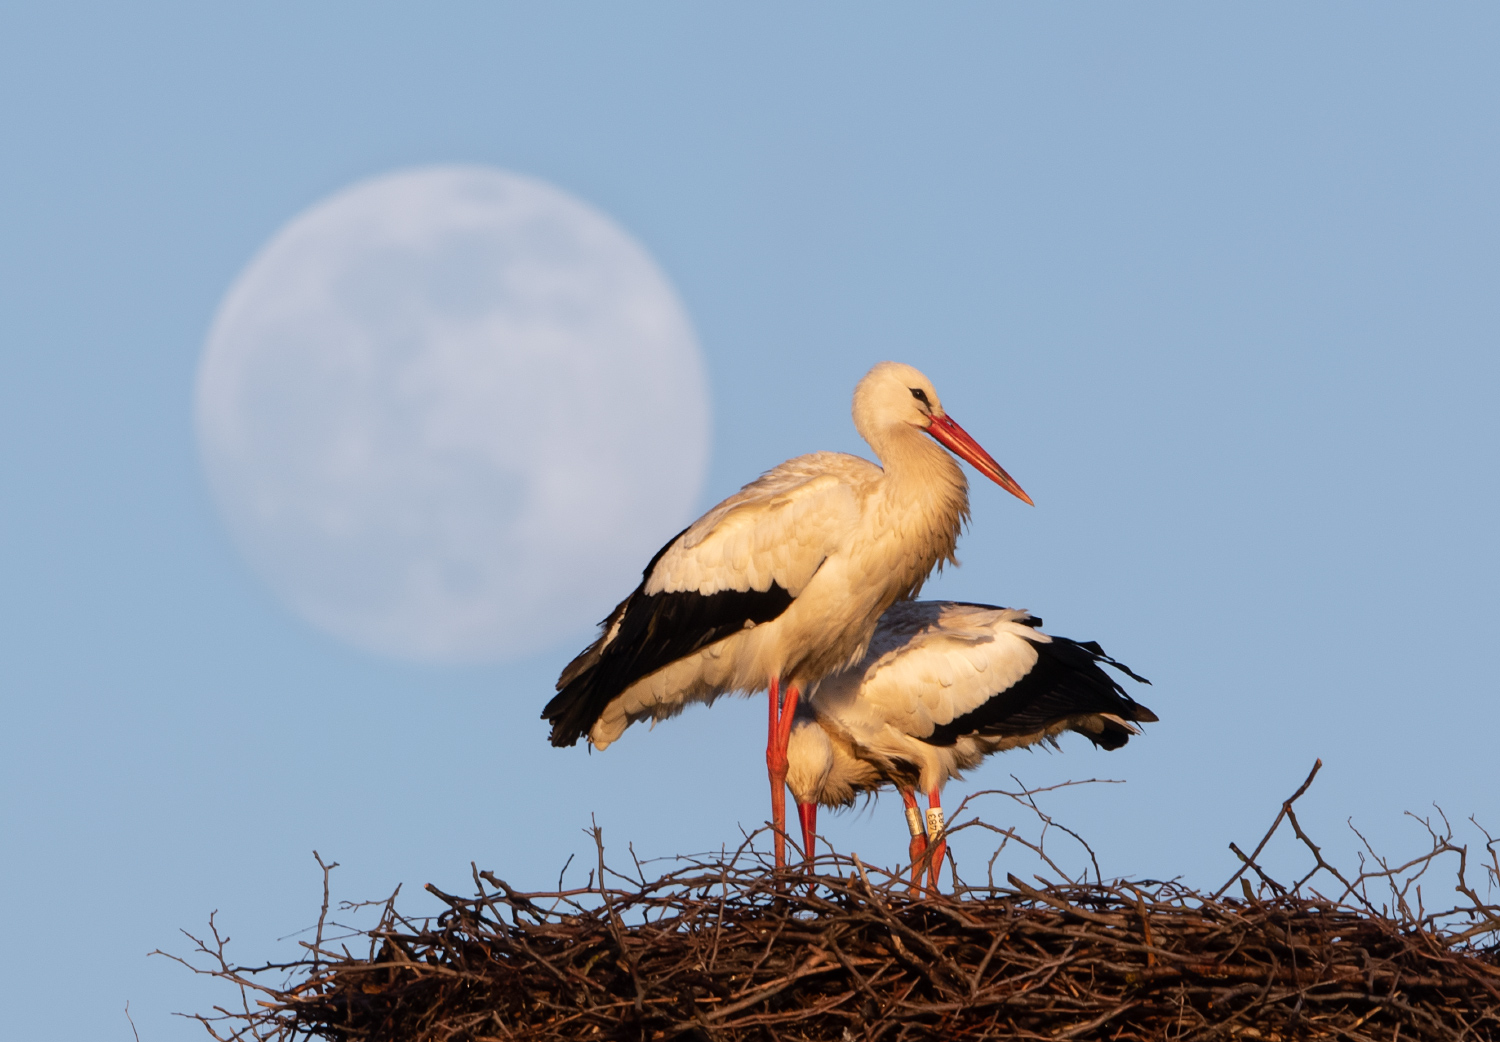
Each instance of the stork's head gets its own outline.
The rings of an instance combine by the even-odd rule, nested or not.
[[[790,735],[787,750],[788,764],[786,782],[797,804],[803,839],[804,856],[812,859],[815,841],[817,808],[824,796],[824,789],[835,762],[833,745],[822,726],[809,716],[798,715]]]
[[[834,753],[831,741],[822,727],[813,719],[799,715],[790,734],[787,751],[788,762],[787,783],[798,805],[820,803],[826,781],[834,766]]]
[[[1002,487],[1027,503],[1032,504],[1030,497],[970,435],[946,413],[930,380],[913,366],[887,361],[876,364],[856,386],[853,402],[853,417],[856,428],[878,451],[887,431],[914,428],[926,433]]]

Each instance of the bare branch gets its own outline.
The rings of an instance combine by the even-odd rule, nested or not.
[[[1290,813],[1292,804],[1307,791],[1322,766],[1320,757],[1315,762],[1309,774],[1302,784],[1283,804],[1270,828],[1248,857],[1242,857],[1242,864],[1220,888],[1210,896],[1214,899],[1220,898],[1260,854],[1285,817]]]

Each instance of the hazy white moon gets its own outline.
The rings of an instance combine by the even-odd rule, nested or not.
[[[213,491],[236,543],[263,578],[303,619],[359,647],[399,657],[440,661],[492,660],[528,654],[601,618],[635,583],[648,557],[690,518],[708,457],[709,413],[705,373],[689,319],[668,281],[639,243],[599,211],[547,183],[490,168],[438,167],[400,172],[350,186],[299,215],[276,234],[232,284],[213,322],[199,370],[195,406],[201,454]]]

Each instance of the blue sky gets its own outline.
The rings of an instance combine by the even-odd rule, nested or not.
[[[1032,608],[1055,633],[1095,640],[1156,683],[1141,696],[1163,720],[1121,753],[1012,754],[951,789],[1100,776],[1128,782],[1060,796],[1051,806],[1098,848],[1106,871],[1215,884],[1233,869],[1227,841],[1253,842],[1317,755],[1327,763],[1303,817],[1336,855],[1353,857],[1346,817],[1394,852],[1416,841],[1401,812],[1431,806],[1500,827],[1494,653],[1500,304],[1500,15],[1483,4],[1036,5],[730,6],[8,4],[0,11],[0,834],[10,942],[0,952],[0,1028],[7,1037],[128,1038],[127,999],[144,1040],[198,1037],[170,1011],[203,1009],[218,993],[148,953],[218,911],[245,960],[284,953],[317,912],[313,848],[340,862],[335,893],[352,898],[463,885],[472,860],[523,887],[551,884],[593,813],[612,842],[654,856],[730,843],[765,816],[762,702],[733,701],[627,737],[600,756],[548,748],[538,710],[585,632],[509,666],[446,668],[393,664],[344,648],[293,619],[238,559],[211,504],[192,435],[191,382],[213,309],[254,251],[294,214],[352,181],[416,164],[480,162],[548,180],[609,213],[650,250],[676,286],[699,332],[713,393],[714,449],[703,507],[785,457],[818,448],[864,451],[848,420],[848,392],[873,361],[894,357],[925,369],[952,412],[1036,498],[1035,510],[978,485],[961,567],[927,592]],[[894,800],[826,823],[835,843],[893,863],[906,845]],[[89,987],[57,974],[91,945]]]

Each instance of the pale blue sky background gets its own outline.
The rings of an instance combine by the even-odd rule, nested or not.
[[[414,164],[483,162],[549,180],[608,212],[650,249],[679,289],[703,342],[714,396],[715,447],[704,507],[782,458],[819,447],[863,451],[846,416],[851,386],[874,360],[897,357],[930,373],[952,411],[1037,499],[1034,511],[980,486],[960,568],[928,591],[1031,608],[1057,633],[1094,640],[1156,682],[1142,697],[1163,720],[1121,753],[1013,754],[949,790],[1100,775],[1129,781],[1054,801],[1062,818],[1094,841],[1108,871],[1217,884],[1232,868],[1227,841],[1253,842],[1317,755],[1328,764],[1304,814],[1333,852],[1348,857],[1347,816],[1394,850],[1413,839],[1400,813],[1432,802],[1500,827],[1495,771],[1500,284],[1500,12],[1481,4],[1031,5],[723,5],[7,4],[0,6],[0,868],[8,922],[0,952],[0,1033],[9,1038],[127,1038],[126,999],[147,1042],[200,1036],[169,1011],[205,1008],[218,993],[147,953],[217,910],[245,960],[283,954],[317,910],[312,848],[339,862],[337,894],[370,898],[401,882],[420,911],[422,882],[464,887],[471,859],[524,887],[550,885],[591,815],[644,856],[715,847],[765,817],[762,702],[732,702],[626,738],[602,756],[550,749],[537,712],[584,633],[513,666],[459,669],[394,665],[339,646],[293,619],[240,563],[212,509],[194,446],[189,397],[200,347],[218,299],[254,251],[292,215],[351,181]],[[890,802],[829,822],[836,843],[891,862],[906,846],[900,813]]]

